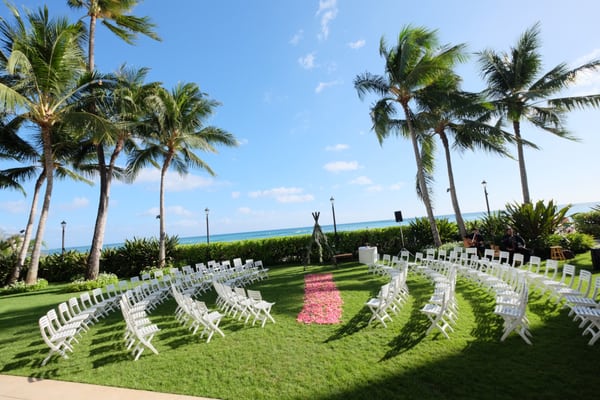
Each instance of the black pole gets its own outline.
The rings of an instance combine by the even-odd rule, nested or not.
[[[62,230],[62,254],[66,253],[65,252],[65,233],[66,223],[64,220],[61,222]]]
[[[209,209],[207,208],[205,208],[206,220],[206,230],[207,250],[207,259],[210,259],[210,251],[209,244],[210,246],[209,229]]]
[[[338,243],[337,242],[338,238],[337,235],[337,231],[335,213],[334,203],[334,199],[335,198],[331,197],[330,200],[332,208],[333,221],[334,227],[334,242]]]
[[[486,203],[487,211],[489,217],[491,215],[490,210],[488,196],[487,187],[487,183],[485,180],[481,182],[484,188],[484,192]]]

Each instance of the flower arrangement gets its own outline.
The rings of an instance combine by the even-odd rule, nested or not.
[[[314,323],[319,324],[335,324],[340,322],[342,311],[342,299],[333,279],[333,275],[329,273],[327,274],[309,274],[305,276],[305,286],[304,305],[302,310],[297,317],[297,321],[308,324]]]

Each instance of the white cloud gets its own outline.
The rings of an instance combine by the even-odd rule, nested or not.
[[[12,214],[18,214],[27,211],[27,207],[28,207],[24,201],[9,201],[7,202],[1,202],[0,205],[0,210],[2,210]]]
[[[273,198],[278,202],[283,203],[293,203],[306,202],[314,200],[314,196],[310,194],[303,194],[304,190],[300,188],[291,187],[291,188],[284,187],[275,188],[266,190],[250,192],[248,197],[254,198],[258,198],[262,197]]]
[[[364,185],[369,185],[373,183],[371,179],[365,176],[360,176],[350,181],[351,184]]]
[[[89,204],[89,199],[82,197],[76,197],[69,203],[65,204],[60,208],[71,210],[83,208],[87,207]]]
[[[357,161],[349,161],[351,162],[343,161],[339,161],[335,162],[331,162],[324,165],[324,169],[330,172],[334,172],[335,173],[345,171],[351,171],[356,170],[360,167],[359,166]]]
[[[289,43],[293,45],[297,45],[303,38],[303,33],[304,33],[302,29],[301,29],[297,31],[290,40]]]
[[[231,197],[234,199],[235,199],[239,198],[241,193],[239,191],[235,191],[231,193]]]
[[[322,91],[326,88],[341,84],[342,82],[338,80],[334,80],[336,81],[324,82],[319,82],[318,86],[314,89],[316,93],[320,93]]]
[[[309,70],[314,68],[315,66],[315,53],[313,52],[314,53],[310,53],[305,56],[298,59],[298,63],[302,66],[302,68]]]
[[[337,0],[319,0],[319,8],[316,14],[317,16],[321,15],[321,31],[317,38],[322,40],[326,40],[329,35],[329,26],[331,22],[336,18],[338,10],[337,5]]]
[[[182,176],[177,173],[172,171],[168,171],[165,177],[165,191],[170,192],[174,192],[185,191],[214,186],[214,179],[202,177],[197,175],[189,174]],[[153,183],[152,189],[159,190],[160,178],[160,171],[157,169],[143,169],[136,178],[136,183],[140,182],[143,183]]]
[[[395,191],[400,190],[406,185],[403,183],[396,183],[389,186],[390,190],[394,190]]]
[[[328,146],[324,149],[327,151],[333,151],[338,152],[336,151],[341,151],[349,149],[349,145],[345,144],[337,144],[332,146]]]
[[[354,42],[349,42],[348,45],[351,49],[358,49],[364,47],[365,43],[366,43],[364,39],[361,39]]]
[[[381,185],[374,185],[367,188],[368,193],[369,192],[381,192],[383,189]]]
[[[248,207],[240,207],[239,209],[238,207],[238,212],[242,214],[248,215],[252,213],[251,209]]]
[[[176,215],[174,216],[192,217],[195,215],[193,212],[182,206],[177,205],[173,206],[169,206],[165,208],[165,212],[167,220],[171,216]],[[156,218],[160,213],[159,207],[153,207],[147,210],[141,214],[144,215],[153,216]]]

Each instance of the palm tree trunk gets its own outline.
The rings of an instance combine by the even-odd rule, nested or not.
[[[43,146],[44,167],[46,174],[46,185],[43,204],[38,224],[35,241],[32,253],[30,265],[26,277],[25,283],[30,285],[36,283],[38,276],[38,272],[41,250],[50,203],[53,187],[54,161],[52,146],[51,130],[51,126],[41,126]]]
[[[402,104],[405,114],[415,155],[417,166],[417,175],[419,184],[422,194],[423,201],[425,205],[430,225],[435,246],[440,247],[442,243],[440,237],[433,212],[424,174],[423,170],[423,166],[416,134],[413,127],[411,117],[411,113],[406,104]]]
[[[164,196],[164,182],[166,174],[168,167],[168,161],[166,160],[161,170],[160,195],[160,202],[159,206],[160,210],[159,215],[160,219],[159,223],[160,227],[159,232],[159,267],[162,268],[165,266],[166,252],[165,243],[166,239],[165,228]]]
[[[95,56],[94,52],[95,44],[95,35],[96,23],[97,19],[95,14],[93,12],[90,18],[89,34],[88,51],[88,71],[91,72],[94,70]]]
[[[104,150],[102,145],[97,145],[97,153],[99,164],[100,186],[100,191],[97,215],[91,247],[87,262],[87,266],[86,279],[91,280],[97,279],[99,272],[101,255],[108,212],[111,177],[112,173],[111,168],[106,168]]]
[[[455,214],[456,221],[461,237],[462,238],[466,237],[467,233],[460,209],[459,204],[456,193],[456,188],[454,180],[452,164],[451,159],[451,154],[448,139],[445,133],[444,131],[438,132],[443,145],[446,159],[448,177],[450,193],[452,203]]]
[[[524,157],[524,151],[522,142],[522,138],[520,132],[520,122],[517,120],[513,120],[513,127],[517,144],[517,152],[521,182],[524,203],[531,203],[529,191],[527,174]]]
[[[19,250],[17,261],[11,274],[6,284],[14,284],[18,279],[22,269],[24,267],[31,238],[35,216],[37,208],[37,204],[41,187],[46,177],[45,172],[42,172],[36,181],[32,198],[32,201],[29,215],[27,225],[24,232],[23,241]]]

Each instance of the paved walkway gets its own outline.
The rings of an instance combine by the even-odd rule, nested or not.
[[[44,379],[23,377],[19,376],[0,375],[0,400],[79,400],[83,399],[90,400],[190,400],[210,400],[206,398],[138,390],[120,388],[87,384],[66,382]]]

